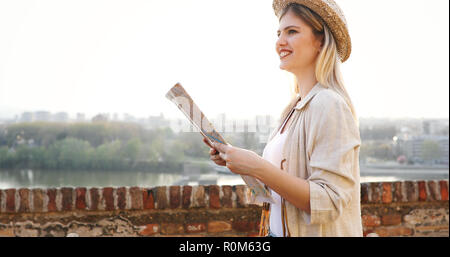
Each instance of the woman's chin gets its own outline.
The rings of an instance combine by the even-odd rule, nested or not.
[[[289,66],[283,63],[280,63],[279,68],[282,70],[290,72],[288,71],[290,71]]]

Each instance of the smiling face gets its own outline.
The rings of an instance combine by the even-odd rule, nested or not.
[[[279,29],[277,33],[278,35],[278,39],[276,43],[276,50],[280,58],[280,69],[295,73],[301,72],[302,70],[309,69],[314,66],[316,60],[321,48],[321,38],[319,38],[313,33],[313,29],[299,17],[293,13],[290,9],[280,20]]]

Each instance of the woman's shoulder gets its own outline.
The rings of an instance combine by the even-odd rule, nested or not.
[[[315,129],[321,127],[327,131],[334,128],[339,128],[342,133],[346,133],[354,135],[356,140],[359,140],[359,130],[357,124],[354,119],[351,109],[343,97],[335,91],[331,89],[325,89],[319,91],[311,101],[308,108],[308,112],[305,116],[305,120],[310,124],[308,128]]]
[[[324,89],[319,91],[314,97],[309,104],[309,109],[312,111],[318,111],[322,112],[330,109],[331,108],[336,109],[334,108],[338,107],[350,110],[346,102],[343,97],[333,90],[328,88],[324,88]]]

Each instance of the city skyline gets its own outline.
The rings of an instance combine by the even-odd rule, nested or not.
[[[165,94],[175,83],[180,82],[209,118],[222,113],[238,118],[267,114],[277,117],[289,100],[291,76],[278,68],[279,60],[275,52],[276,32],[279,23],[273,13],[270,0],[229,1],[226,5],[221,2],[197,0],[164,2],[158,1],[37,1],[0,1],[0,119],[11,118],[27,111],[66,112],[73,116],[80,112],[92,117],[99,113],[126,113],[141,117],[163,114],[169,118],[183,118],[183,114],[165,98]],[[389,118],[449,118],[448,41],[448,1],[402,0],[393,1],[383,0],[375,5],[353,0],[337,0],[348,20],[353,48],[351,57],[342,67],[345,84],[355,106],[358,117]]]
[[[42,115],[42,113],[46,113],[44,115],[59,115],[63,114],[67,116],[67,120],[76,120],[81,118],[81,120],[89,121],[96,116],[100,115],[104,115],[110,120],[117,120],[138,119],[146,119],[150,118],[161,117],[165,119],[185,119],[187,122],[187,118],[183,115],[176,117],[170,116],[166,116],[165,113],[161,112],[154,114],[150,114],[141,116],[126,112],[99,112],[89,115],[83,112],[52,111],[46,110],[31,110],[27,111],[17,112],[12,114],[7,117],[0,116],[0,121],[20,121],[24,115],[30,113],[34,115]],[[431,117],[361,117],[361,116],[357,119],[364,120],[431,120],[449,120],[448,117],[437,118]],[[231,119],[251,119],[257,116],[269,116],[273,118],[278,118],[280,115],[262,114],[253,114],[246,116],[234,116],[227,113],[220,113],[207,117],[213,119],[218,117],[224,115]]]
[[[83,113],[78,112],[76,115],[70,115],[66,112],[58,112],[54,113],[46,111],[37,111],[35,112],[24,112],[20,115],[16,115],[13,119],[0,119],[0,124],[4,123],[6,124],[28,122],[93,122],[98,121],[127,122],[138,123],[148,128],[152,128],[169,126],[173,129],[187,132],[191,132],[191,126],[186,116],[173,118],[164,116],[163,113],[143,117],[139,116],[134,116],[128,113],[99,113],[94,116],[87,116]],[[393,125],[401,130],[402,126],[414,124],[416,130],[418,125],[422,131],[428,130],[433,133],[445,131],[448,135],[449,118],[381,118],[361,117],[359,120],[361,129],[376,127],[387,127]],[[257,115],[238,118],[230,116],[225,113],[222,113],[215,116],[207,117],[219,132],[225,132],[224,128],[230,129],[234,127],[235,132],[252,132],[258,130],[257,128],[261,126],[265,126],[275,127],[278,117],[270,115]],[[398,131],[401,133],[405,131]]]

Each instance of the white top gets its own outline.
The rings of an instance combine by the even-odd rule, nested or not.
[[[264,150],[262,157],[266,160],[270,162],[277,167],[279,167],[281,162],[282,154],[282,148],[285,142],[287,131],[283,131],[285,132],[281,135],[279,131],[277,134],[270,142],[268,142]],[[278,238],[283,236],[282,220],[281,213],[281,199],[280,195],[275,192],[276,191],[271,190],[272,196],[276,204],[271,204],[270,214],[269,225],[271,232],[275,234]]]

